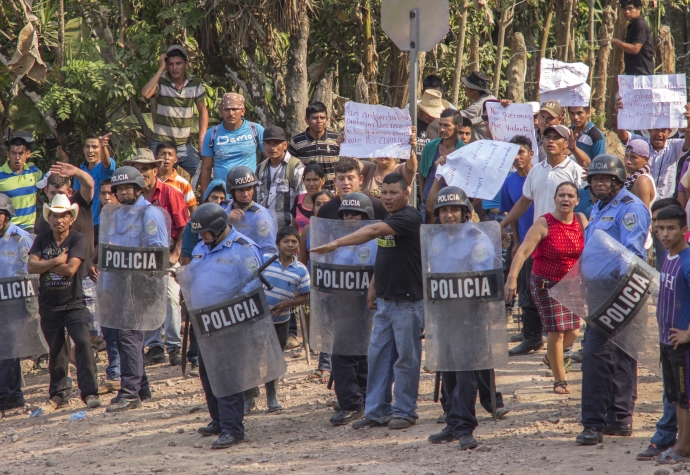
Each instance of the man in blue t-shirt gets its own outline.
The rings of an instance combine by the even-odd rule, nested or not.
[[[116,162],[110,155],[108,147],[108,143],[112,132],[100,137],[93,135],[87,135],[84,141],[83,151],[85,162],[80,165],[80,168],[88,173],[94,179],[94,190],[100,190],[100,185],[103,180],[111,178],[116,168]],[[95,234],[95,240],[97,241],[100,219],[100,198],[98,193],[95,193],[93,199],[91,207]],[[62,162],[69,162],[69,158],[62,148],[58,146],[58,154]],[[78,191],[81,186],[79,180],[75,180],[74,185],[74,192]]]
[[[572,124],[570,128],[572,132],[568,147],[578,164],[587,169],[592,159],[598,155],[606,153],[606,141],[604,135],[590,120],[590,106],[572,106],[568,108],[568,113]]]
[[[200,173],[201,192],[204,196],[207,187],[213,178],[225,181],[229,171],[237,166],[245,166],[253,170],[256,169],[257,163],[256,151],[258,146],[263,153],[263,136],[264,128],[260,125],[244,119],[245,109],[245,102],[244,97],[236,93],[227,93],[223,95],[220,110],[223,122],[213,127],[209,128],[204,138],[201,150],[202,160]]]

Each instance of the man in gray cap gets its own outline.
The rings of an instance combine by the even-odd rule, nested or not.
[[[490,99],[496,100],[496,97],[492,95],[489,85],[489,79],[484,73],[477,71],[473,71],[468,76],[460,78],[464,85],[464,94],[473,102],[470,106],[460,111],[460,114],[472,122],[472,141],[484,139],[488,138],[488,127],[486,122],[486,118],[482,115],[484,102]]]
[[[208,112],[205,102],[206,94],[201,79],[187,72],[188,62],[188,53],[181,45],[173,45],[159,58],[159,67],[156,73],[142,88],[142,96],[146,99],[152,99],[151,108],[153,120],[153,137],[150,147],[154,152],[161,141],[171,142],[177,146],[178,164],[192,176],[196,173],[200,160],[198,151],[191,144],[191,134],[195,104],[198,111],[199,130],[198,143],[201,146],[208,127]]]

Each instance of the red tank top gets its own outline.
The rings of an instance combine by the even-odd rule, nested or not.
[[[584,238],[581,225],[576,215],[571,224],[565,224],[556,219],[551,213],[543,215],[547,222],[548,228],[548,234],[538,245],[532,255],[533,261],[532,272],[551,281],[560,281],[572,267],[581,255],[584,247]]]

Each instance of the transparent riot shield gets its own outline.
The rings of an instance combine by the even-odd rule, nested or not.
[[[42,355],[49,351],[40,327],[40,317],[38,311],[39,276],[27,274],[28,253],[32,243],[32,238],[14,234],[0,237],[0,333],[2,340],[0,347],[0,360]]]
[[[258,263],[250,246],[242,246],[229,258],[227,253],[216,256],[212,253],[176,270],[177,279],[183,294],[213,392],[216,397],[232,395],[276,379],[286,373],[287,367],[272,321],[262,285],[256,273]]]
[[[549,291],[549,295],[584,320],[596,330],[608,337],[615,344],[638,362],[659,376],[659,334],[656,316],[656,302],[658,297],[659,273],[645,262],[603,231],[597,229],[586,244],[579,260],[562,280]]]
[[[425,324],[425,364],[431,371],[464,371],[496,368],[508,363],[501,249],[500,226],[497,222],[482,222],[461,224],[423,225],[420,231],[424,280]]]
[[[311,280],[310,303],[310,325],[309,340],[312,348],[321,352],[344,355],[366,355],[373,325],[374,311],[367,308],[367,293],[370,281],[373,275],[377,248],[376,240],[361,245],[340,248],[329,254],[310,254]],[[310,221],[310,247],[316,247],[352,233],[362,227],[379,221],[351,221],[335,220],[312,217]]]
[[[104,207],[101,213],[98,252],[98,266],[100,273],[97,283],[96,302],[96,314],[100,324],[108,328],[145,331],[158,329],[166,319],[168,297],[167,292],[169,273],[169,255],[171,220],[166,210],[160,207],[151,205],[147,206],[109,205]]]
[[[244,215],[240,221],[231,223],[241,233],[253,240],[261,248],[264,255],[272,255],[277,253],[276,237],[277,235],[277,220],[275,215],[272,211],[255,204],[244,212]]]

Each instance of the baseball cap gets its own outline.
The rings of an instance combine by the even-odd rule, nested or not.
[[[626,152],[630,152],[636,155],[644,157],[649,159],[649,145],[646,141],[639,139],[635,139],[630,141],[629,141],[626,147]]]
[[[555,131],[558,135],[566,139],[569,139],[570,135],[570,131],[566,126],[562,125],[558,124],[560,125],[555,125],[547,127],[544,131],[544,135],[545,135],[551,130]]]
[[[560,117],[564,115],[563,109],[558,101],[552,100],[543,102],[539,110],[540,111],[544,111],[548,113],[553,117]]]
[[[263,141],[274,140],[285,141],[287,140],[283,128],[276,126],[270,126],[265,129],[263,135]]]
[[[188,58],[188,54],[185,48],[180,45],[171,45],[166,51],[166,55],[170,53],[175,50],[177,50],[181,52],[184,56],[186,61]]]

